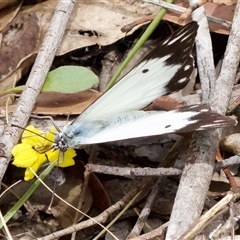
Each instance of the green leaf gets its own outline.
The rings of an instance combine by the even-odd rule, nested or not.
[[[45,83],[41,91],[42,92],[53,92],[70,93],[74,93],[83,91],[91,88],[95,84],[99,81],[97,76],[90,70],[84,67],[74,66],[63,66],[49,72],[45,81]],[[22,92],[24,90],[25,86],[24,85],[16,87],[0,92],[0,97],[4,96],[8,94],[18,94]]]
[[[45,81],[45,83],[41,91],[44,92],[52,92],[73,93],[83,91],[91,88],[94,84],[98,83],[98,77],[90,70],[84,67],[74,66],[63,66],[49,72]]]

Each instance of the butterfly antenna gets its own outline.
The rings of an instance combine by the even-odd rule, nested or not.
[[[16,127],[21,129],[25,131],[27,131],[36,135],[37,136],[44,138],[44,139],[49,141],[50,142],[55,143],[55,142],[50,140],[50,139],[47,138],[42,135],[30,130],[14,124],[9,125],[12,127]]]
[[[62,132],[58,125],[56,124],[52,117],[48,116],[41,116],[31,115],[31,117],[38,119],[47,119],[51,120],[52,123],[58,132],[59,133],[61,133]]]

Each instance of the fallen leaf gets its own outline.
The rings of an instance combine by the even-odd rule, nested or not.
[[[19,4],[17,0],[10,0],[6,1],[1,1],[0,4],[0,9],[3,9],[4,7],[4,10],[7,10],[7,7],[10,7],[16,3],[18,3]]]
[[[166,111],[174,110],[183,106],[183,105],[174,99],[168,96],[164,96],[157,99],[149,106],[144,110],[168,110]]]
[[[223,150],[230,152],[234,154],[239,154],[240,152],[240,133],[234,133],[236,134],[232,134],[228,136],[224,137],[220,140],[220,148]]]
[[[22,2],[21,1],[13,0],[11,1],[1,1],[0,4],[0,30],[2,31],[3,28],[7,26],[6,25],[10,23],[19,11],[22,4]],[[1,39],[2,37],[2,32],[1,34]]]
[[[35,106],[32,112],[33,114],[56,115],[73,115],[77,114],[78,115],[81,113],[103,93],[96,92],[89,90],[83,92],[71,94],[55,93],[54,94],[49,92],[47,93],[41,93],[38,98]],[[16,106],[17,105],[12,105],[8,106],[8,112],[13,112]],[[5,109],[4,105],[0,108]]]

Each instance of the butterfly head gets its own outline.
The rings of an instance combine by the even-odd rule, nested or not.
[[[62,132],[60,133],[59,133],[55,136],[54,145],[54,149],[58,149],[62,152],[68,151],[66,150],[69,148],[67,143],[64,137]]]

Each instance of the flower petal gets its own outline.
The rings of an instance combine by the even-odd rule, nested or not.
[[[42,153],[40,156],[39,154],[38,160],[31,166],[27,168],[25,172],[24,179],[26,181],[30,180],[35,176],[33,172],[32,173],[32,169],[36,174],[38,170],[41,166],[46,160],[46,158]]]
[[[47,152],[48,160],[51,162],[57,161],[56,164],[57,165],[60,167],[66,167],[74,165],[75,163],[73,159],[74,156],[76,156],[76,154],[75,150],[70,148],[65,152],[63,153],[58,150],[53,151],[53,150]]]
[[[12,164],[13,164],[18,167],[23,167],[23,168],[31,166],[35,162],[36,162],[38,158],[38,154],[36,152],[32,147],[31,145],[25,144],[18,144],[12,149],[12,153],[14,157],[14,160]]]
[[[66,167],[71,166],[75,164],[75,160],[74,162],[73,157],[77,156],[76,155],[76,153],[74,149],[70,148],[63,154],[64,159],[62,158],[60,158],[59,168],[60,167]]]
[[[52,145],[52,142],[53,144],[56,136],[56,132],[57,132],[55,127],[53,126],[52,126],[49,131],[46,135],[46,138],[50,141],[48,141],[45,139],[46,142],[45,145],[50,145],[48,144]]]
[[[32,179],[32,177],[33,179],[35,175],[33,173],[30,168],[27,168],[24,175],[24,180],[27,181]]]
[[[28,144],[32,146],[36,146],[38,144],[42,144],[44,138],[41,137],[45,135],[43,131],[41,130],[36,129],[34,126],[30,125],[28,126],[27,126],[22,135],[22,140],[21,138],[22,143]]]

